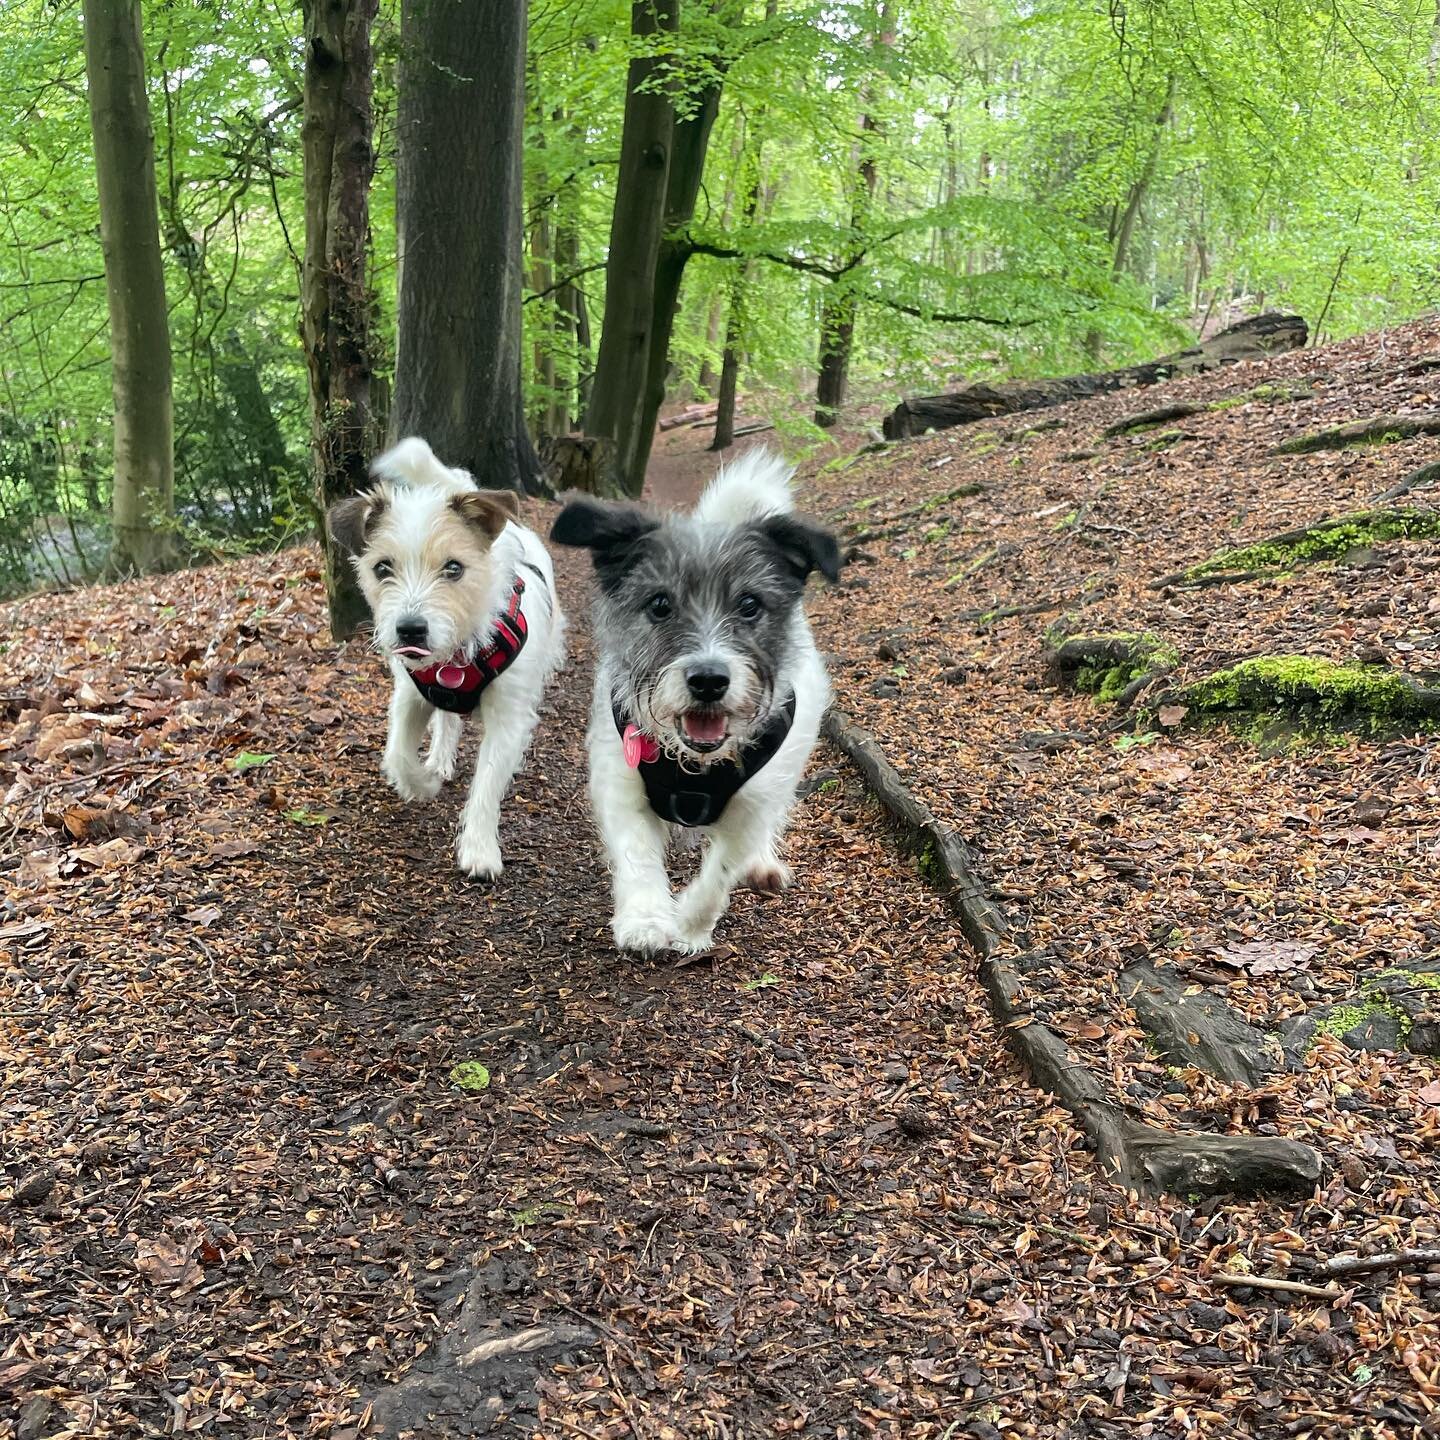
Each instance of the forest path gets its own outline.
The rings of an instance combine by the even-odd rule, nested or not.
[[[970,1415],[1069,1413],[1055,1349],[1117,1345],[1134,1292],[1098,1292],[1083,1276],[1112,1233],[1137,1285],[1166,1262],[1165,1221],[1100,1185],[1068,1119],[1027,1086],[989,1022],[954,920],[901,859],[850,774],[829,771],[795,816],[795,889],[773,901],[740,894],[711,961],[683,964],[617,955],[607,934],[608,895],[584,800],[588,574],[581,556],[557,557],[574,648],[501,824],[508,870],[494,887],[464,881],[450,863],[460,786],[419,809],[401,805],[378,774],[386,688],[372,656],[327,644],[313,554],[296,552],[13,606],[3,691],[27,700],[7,742],[7,779],[54,787],[15,801],[22,867],[10,873],[5,935],[6,1173],[16,1196],[2,1222],[7,1304],[0,1371],[30,1416],[28,1435],[215,1427],[236,1435],[355,1434],[368,1403],[432,1436],[473,1433],[682,1435],[841,1434],[866,1414],[877,1433],[937,1437]],[[1090,1322],[1041,1346],[1025,1329],[1050,1308]],[[489,1089],[466,1094],[450,1077],[464,1059],[489,1068]],[[500,1344],[505,1359],[458,1359],[454,1335]],[[575,1352],[566,1367],[522,1351],[551,1339]]]
[[[1382,1275],[1343,1304],[1217,1287],[1208,1275],[1235,1255],[1266,1271],[1337,1246],[1354,1217],[1404,1230],[1422,1199],[1367,1132],[1334,1131],[1328,1188],[1302,1204],[1133,1199],[1101,1178],[1070,1117],[1027,1083],[991,1020],[955,919],[898,851],[853,772],[822,748],[790,836],[796,886],[779,899],[739,894],[712,956],[690,963],[619,956],[609,940],[607,885],[586,812],[583,738],[590,669],[584,557],[556,556],[573,649],[501,822],[507,874],[493,887],[463,880],[450,863],[461,786],[423,808],[402,806],[378,774],[387,687],[364,647],[328,644],[314,552],[300,551],[9,606],[0,696],[12,724],[0,752],[15,844],[0,923],[8,1204],[0,1216],[5,1292],[0,1374],[30,1437],[171,1430],[344,1439],[408,1423],[423,1436],[848,1437],[994,1437],[1002,1424],[1038,1437],[1323,1433],[1418,1413],[1402,1340],[1424,1318],[1417,1293]],[[836,682],[920,782],[959,803],[987,776],[981,759],[938,763],[924,747],[1016,720],[987,702],[978,672],[953,716],[917,683],[891,699],[872,689],[876,642],[903,603],[950,604],[897,550],[815,598],[822,646],[842,653]],[[904,502],[888,455],[873,470],[812,481],[811,504]],[[713,466],[689,446],[656,462],[655,499],[688,500]],[[992,843],[1022,810],[999,803],[966,832]],[[953,487],[958,465],[907,474],[904,487]],[[487,1067],[489,1088],[467,1093],[451,1077],[464,1060]],[[1111,922],[1100,910],[1067,932],[1086,944]],[[928,677],[932,658],[910,633],[910,677]]]

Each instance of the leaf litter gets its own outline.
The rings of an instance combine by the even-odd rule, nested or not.
[[[797,885],[779,900],[741,894],[708,966],[617,957],[608,941],[604,868],[584,834],[582,730],[589,676],[583,627],[504,815],[507,876],[494,888],[461,880],[449,857],[462,786],[427,807],[402,807],[379,779],[385,681],[363,647],[328,644],[316,554],[307,550],[6,606],[0,777],[12,842],[3,853],[0,1260],[9,1281],[0,1337],[0,1428],[29,1406],[51,1433],[349,1437],[367,1432],[377,1399],[428,1362],[466,1294],[485,1294],[504,1333],[583,1319],[598,1339],[492,1391],[497,1434],[658,1437],[813,1436],[1416,1436],[1433,1431],[1440,1380],[1435,1269],[1355,1277],[1335,1300],[1213,1283],[1213,1275],[1301,1280],[1328,1256],[1434,1244],[1440,1112],[1426,1061],[1321,1040],[1300,1069],[1252,1092],[1158,1065],[1120,999],[1119,969],[1142,952],[1203,978],[1223,949],[1265,944],[1242,976],[1223,965],[1226,998],[1259,1024],[1340,989],[1364,965],[1435,948],[1433,741],[1367,743],[1266,758],[1221,733],[1106,737],[1091,700],[1046,689],[1033,617],[961,618],[1097,589],[1096,620],[1173,634],[1189,667],[1224,663],[1256,646],[1388,644],[1397,667],[1425,664],[1432,546],[1408,545],[1404,572],[1313,568],[1263,591],[1156,595],[1147,579],[1385,487],[1404,450],[1259,459],[1289,427],[1354,417],[1388,384],[1369,341],[1273,362],[1277,376],[1324,366],[1335,378],[1312,406],[1215,412],[1206,447],[1115,448],[1082,471],[1056,457],[1124,413],[1125,396],[1057,411],[1066,428],[1027,439],[1023,469],[936,435],[814,481],[812,504],[824,514],[881,492],[866,521],[973,479],[987,488],[948,502],[951,531],[904,561],[905,536],[813,607],[841,696],[935,809],[974,842],[1019,931],[1051,967],[1036,1006],[1155,1123],[1290,1134],[1322,1149],[1327,1172],[1315,1194],[1293,1203],[1133,1197],[1100,1176],[1071,1119],[1018,1069],[991,1021],[958,923],[899,853],[852,775],[822,749],[827,782],[800,802],[790,852]],[[74,806],[122,812],[137,822],[121,865],[89,865],[59,816]],[[1334,842],[1363,792],[1387,796],[1386,846]],[[584,613],[584,568],[567,555],[559,565],[566,607]],[[1011,763],[1020,731],[1084,736]],[[904,676],[872,652],[903,615]],[[488,1088],[462,1093],[451,1071],[483,1052]],[[1438,346],[1423,324],[1387,338],[1394,355]],[[1216,394],[1254,381],[1229,374],[1166,388]],[[948,592],[969,547],[994,557]],[[345,820],[314,828],[285,818],[299,808]],[[1134,554],[1087,520],[1144,537]],[[1062,531],[1033,512],[1087,511]],[[262,755],[263,785],[231,762]],[[283,614],[255,608],[270,593],[293,598]]]

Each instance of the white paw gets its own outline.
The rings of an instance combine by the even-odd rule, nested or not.
[[[713,947],[713,925],[706,930],[695,927],[688,928],[681,924],[671,947],[682,954],[693,955],[707,951]]]
[[[437,777],[440,784],[448,783],[454,778],[457,767],[456,756],[438,757],[432,753],[425,761],[424,768],[427,774]]]
[[[442,782],[439,775],[413,762],[399,762],[388,760],[383,765],[384,776],[402,800],[411,803],[433,799],[439,792]]]
[[[612,932],[616,946],[621,950],[649,954],[656,954],[677,947],[673,917],[669,915],[649,913],[635,913],[622,916],[617,914],[612,921]]]
[[[456,841],[457,862],[460,870],[473,877],[486,880],[497,880],[503,872],[503,863],[497,838],[462,829]]]
[[[793,876],[789,866],[777,860],[757,862],[745,874],[743,883],[752,890],[764,894],[777,895],[791,885]]]

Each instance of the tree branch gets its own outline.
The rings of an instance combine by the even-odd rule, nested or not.
[[[532,293],[524,297],[523,304],[528,304],[533,301],[541,299],[571,284],[583,276],[596,271],[605,269],[607,262],[602,261],[584,267],[566,276],[541,290]]]

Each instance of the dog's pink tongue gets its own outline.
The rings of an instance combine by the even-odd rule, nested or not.
[[[418,646],[400,646],[395,648],[394,653],[401,656],[416,658],[429,657],[430,651]]]
[[[723,712],[710,713],[695,711],[686,714],[684,722],[685,731],[689,738],[704,744],[710,744],[718,742],[724,738],[726,731],[726,718]]]

